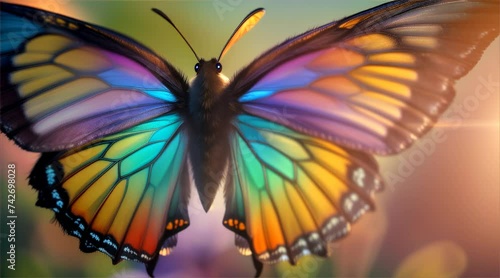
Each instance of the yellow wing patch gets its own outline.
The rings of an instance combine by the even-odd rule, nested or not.
[[[55,58],[55,62],[64,66],[66,66],[79,71],[90,72],[103,71],[111,67],[112,63],[107,58],[97,51],[93,49],[88,47],[84,47],[68,51],[61,54]]]
[[[333,48],[326,51],[307,64],[312,67],[316,70],[326,70],[334,68],[344,68],[355,67],[363,64],[365,60],[364,56],[357,52],[341,48]]]
[[[73,75],[69,72],[63,69],[59,68],[50,68],[48,66],[38,68],[26,69],[26,71],[33,70],[33,78],[31,78],[18,87],[18,91],[20,96],[27,97],[39,91],[40,89],[45,88],[71,78]],[[47,70],[46,73],[42,71]],[[21,74],[23,73],[21,70]]]
[[[97,79],[93,78],[82,78],[69,82],[57,87],[29,100],[23,105],[28,118],[33,118],[39,115],[50,112],[56,107],[62,106],[73,101],[75,101],[91,94],[108,88],[109,86]],[[36,88],[32,90],[39,90],[39,86],[36,86]],[[40,82],[41,78],[36,81]]]
[[[60,35],[44,35],[35,38],[28,42],[25,48],[25,52],[30,53],[37,53],[42,52],[52,54],[70,46],[73,43],[71,39]]]
[[[393,64],[401,64],[410,65],[408,66],[414,65],[416,61],[416,57],[413,55],[408,53],[396,52],[390,52],[386,53],[374,54],[369,56],[369,60],[372,62],[378,63]]]
[[[369,35],[360,36],[353,39],[347,41],[346,44],[355,47],[369,51],[384,51],[393,49],[397,46],[396,41],[392,38],[388,36],[380,34],[367,34]]]
[[[36,63],[40,63],[47,62],[53,57],[51,54],[47,53],[23,53],[17,55],[13,57],[13,65],[15,66],[19,66],[19,67]]]

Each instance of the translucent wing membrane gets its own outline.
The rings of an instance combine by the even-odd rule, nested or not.
[[[241,238],[237,237],[236,242],[241,252],[249,254],[250,249],[259,261],[270,263],[283,260],[289,260],[293,263],[302,255],[313,254],[327,256],[327,243],[343,236],[349,231],[349,223],[353,222],[369,209],[373,209],[372,194],[382,188],[377,165],[371,156],[343,148],[323,140],[300,134],[290,129],[262,118],[241,114],[234,122],[236,129],[232,137],[232,168],[229,172],[229,182],[226,191],[226,214],[224,218],[225,226],[250,242],[250,246]]]
[[[2,130],[22,147],[28,150],[41,152],[56,151],[82,145],[92,140],[121,130],[176,109],[182,101],[186,82],[163,61],[155,56],[147,49],[129,39],[105,29],[62,16],[30,8],[2,3],[1,18],[2,32],[0,37],[2,62],[1,83],[1,112],[0,117]],[[152,73],[151,69],[158,70],[162,74]],[[39,19],[36,23],[33,18]]]
[[[110,256],[115,264],[123,259],[139,261],[147,264],[151,274],[159,251],[167,255],[177,242],[174,235],[189,225],[187,206],[189,195],[189,178],[186,166],[185,136],[180,118],[175,115],[166,115],[154,119],[91,143],[76,150],[44,154],[30,174],[30,184],[40,192],[37,205],[51,209],[55,212],[56,218],[67,233],[80,239],[80,249],[85,252],[92,252],[98,250]],[[165,241],[165,249],[160,249]]]
[[[468,72],[478,61],[484,49],[498,34],[499,1],[400,1],[385,5],[309,32],[275,48],[262,56],[236,76],[228,91],[242,94],[238,97],[246,112],[272,120],[306,134],[319,137],[352,148],[382,154],[395,153],[407,147],[428,130],[448,106],[454,96],[453,82]],[[246,93],[238,88],[244,89],[251,81],[255,82]],[[242,76],[247,77],[247,83],[240,81]],[[281,59],[285,55],[289,59]]]

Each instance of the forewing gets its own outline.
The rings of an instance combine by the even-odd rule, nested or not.
[[[375,160],[369,155],[347,149],[326,141],[298,133],[284,126],[259,117],[248,115],[239,115],[234,122],[234,131],[231,137],[231,153],[232,161],[225,192],[226,202],[226,212],[223,225],[238,234],[236,243],[243,254],[252,254],[261,262],[270,263],[286,260],[295,263],[299,257],[308,254],[327,256],[327,243],[337,239],[347,234],[351,223],[357,219],[366,211],[373,208],[372,194],[382,189],[382,185]]]
[[[167,254],[175,246],[177,233],[189,225],[187,206],[189,195],[189,179],[186,161],[186,136],[181,118],[175,114],[161,116],[115,134],[100,139],[75,150],[43,154],[30,175],[29,183],[39,192],[37,205],[51,209],[55,212],[55,217],[67,233],[80,239],[80,249],[85,252],[92,252],[98,250],[110,256],[115,264],[123,259],[144,262],[151,274],[163,243],[166,249],[162,252]]]
[[[22,6],[1,3],[1,95],[0,113],[1,128],[8,136],[25,149],[40,152],[58,151],[85,144],[94,139],[123,130],[141,122],[180,108],[183,104],[187,90],[187,83],[175,69],[144,46],[126,37],[104,28],[52,13]]]
[[[381,154],[395,153],[405,149],[426,132],[449,105],[454,96],[453,82],[468,72],[478,61],[483,51],[499,33],[499,1],[448,1],[400,1],[388,3],[337,22],[331,23],[310,31],[279,45],[263,55],[235,76],[226,93],[233,97],[233,101],[240,102],[244,111],[276,122],[308,135],[315,136],[355,149]]]

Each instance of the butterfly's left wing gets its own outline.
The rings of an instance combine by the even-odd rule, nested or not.
[[[186,134],[182,117],[188,82],[169,64],[140,43],[108,29],[61,15],[24,6],[0,3],[1,88],[0,97],[0,121],[2,131],[24,149],[43,153],[31,173],[29,182],[39,193],[37,205],[54,210],[57,221],[68,234],[79,238],[81,250],[87,252],[100,251],[110,256],[115,264],[124,259],[144,262],[151,275],[160,252],[166,254],[176,243],[176,234],[188,226],[187,202],[190,182],[187,167]]]
[[[57,220],[68,234],[79,238],[81,250],[85,252],[101,251],[112,258],[114,264],[124,259],[142,262],[146,265],[151,276],[160,252],[166,256],[177,243],[177,234],[189,225],[187,206],[189,195],[189,179],[186,160],[186,135],[182,119],[174,113],[161,116],[115,134],[100,139],[77,149],[43,154],[30,174],[30,183],[39,193],[37,205],[53,210]]]

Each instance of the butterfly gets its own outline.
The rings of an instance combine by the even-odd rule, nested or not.
[[[454,98],[453,84],[476,64],[485,48],[498,36],[498,1],[394,1],[308,31],[271,48],[229,79],[222,74],[221,56],[263,16],[264,11],[258,8],[243,20],[217,59],[199,60],[195,66],[196,76],[190,82],[173,66],[143,45],[111,30],[61,15],[24,6],[1,3],[1,130],[25,150],[43,153],[29,176],[30,183],[39,193],[37,205],[54,210],[56,219],[67,233],[80,239],[80,249],[85,252],[100,251],[110,256],[115,264],[124,259],[145,263],[148,273],[152,275],[160,253],[168,254],[177,243],[177,234],[189,226],[188,201],[191,195],[189,184],[194,183],[203,208],[208,211],[218,189],[223,189],[227,208],[222,224],[235,233],[235,243],[242,254],[251,255],[259,275],[263,264],[287,260],[293,264],[303,255],[328,256],[327,243],[345,236],[354,222],[367,211],[374,209],[373,195],[384,187],[374,155],[395,154],[407,148],[430,129]]]

